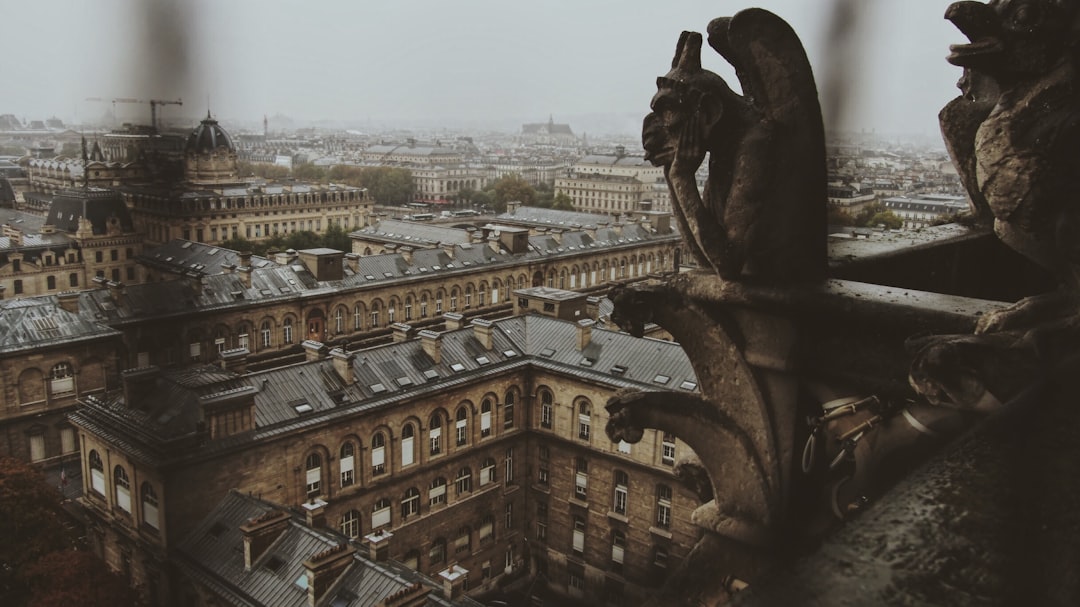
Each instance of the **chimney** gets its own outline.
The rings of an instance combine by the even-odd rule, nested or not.
[[[589,319],[584,319],[577,322],[577,350],[582,351],[590,344],[592,328],[596,321]]]
[[[599,319],[599,314],[600,304],[602,300],[600,297],[594,296],[589,296],[586,300],[586,313],[588,317],[594,320]]]
[[[595,241],[597,237],[597,226],[593,224],[588,224],[583,227],[584,233],[593,240]]]
[[[440,242],[439,245],[450,258],[451,259],[455,259],[455,251],[456,245],[452,243]]]
[[[66,291],[58,294],[57,298],[60,308],[68,312],[77,314],[79,311],[79,293],[76,291]]]
[[[198,397],[204,425],[209,425],[210,440],[212,440],[238,434],[255,429],[254,412],[254,397],[257,390],[251,386],[240,387]]]
[[[456,600],[462,596],[465,581],[469,571],[456,564],[438,573],[438,577],[442,580],[444,597],[448,600]]]
[[[435,364],[441,364],[441,343],[442,335],[436,332],[429,330],[421,330],[419,334],[423,350],[427,355],[431,357]]]
[[[487,245],[493,252],[497,253],[501,253],[501,244],[498,236],[493,233],[487,237]]]
[[[386,562],[389,558],[390,541],[393,536],[391,532],[384,529],[364,536],[364,539],[368,542],[369,557],[372,561],[381,562]]]
[[[265,553],[266,549],[276,541],[288,526],[291,517],[288,513],[280,510],[271,510],[242,524],[239,529],[243,537],[244,561],[245,571],[250,571],[253,565]]]
[[[251,278],[252,268],[249,266],[238,267],[237,273],[244,288],[251,288]]]
[[[247,370],[247,360],[250,353],[247,348],[235,348],[221,351],[219,355],[220,363],[220,367],[224,370],[238,374],[244,374]]]
[[[278,264],[284,266],[288,265],[296,256],[296,251],[292,249],[288,249],[288,250],[281,252],[276,253],[274,256],[274,261]]]
[[[119,282],[110,280],[106,282],[111,298],[115,304],[119,305],[122,303],[124,294],[124,284]]]
[[[354,383],[355,379],[353,364],[355,358],[355,354],[347,353],[342,347],[336,347],[330,351],[330,356],[335,371],[344,383],[348,385]]]
[[[459,313],[445,313],[443,316],[445,323],[445,327],[446,331],[455,331],[461,329],[463,326],[463,315]]]
[[[303,563],[306,570],[308,593],[308,607],[316,607],[324,597],[330,587],[339,579],[341,575],[353,562],[356,549],[346,543],[333,546],[315,555]]]
[[[313,340],[306,340],[301,344],[305,352],[306,361],[311,362],[311,361],[320,360],[326,357],[328,353],[328,348],[321,342]]]
[[[554,229],[554,228],[549,231],[550,235],[557,245],[562,245],[562,239],[563,231],[560,229]]]
[[[382,602],[378,603],[375,607],[423,607],[428,604],[428,596],[431,592],[431,589],[419,583],[415,583],[393,593],[385,598]]]
[[[412,247],[406,246],[401,246],[398,251],[406,264],[412,264],[413,255],[413,251]]]
[[[238,267],[250,267],[252,252],[250,251],[243,251],[238,253],[239,259]]]
[[[520,201],[508,201],[506,204],[507,214],[511,215],[515,215],[518,209],[522,204]]]
[[[393,343],[400,343],[408,341],[415,336],[414,328],[410,325],[404,323],[396,322],[391,325],[393,337]]]
[[[237,268],[236,264],[225,263],[221,265],[223,275],[224,274],[231,274],[235,272]]]
[[[156,381],[160,374],[159,368],[155,366],[130,369],[121,372],[121,377],[126,408],[143,409],[145,403],[152,398],[156,385]]]
[[[361,256],[356,253],[345,253],[345,261],[346,265],[354,274],[359,273],[359,260]]]
[[[478,318],[472,321],[472,326],[474,330],[474,335],[484,348],[486,350],[491,350],[493,346],[492,330],[494,323],[486,319]]]
[[[305,518],[308,526],[312,529],[326,528],[326,511],[327,502],[318,498],[313,498],[301,505],[305,513]]]

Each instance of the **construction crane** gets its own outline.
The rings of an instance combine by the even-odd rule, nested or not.
[[[157,107],[163,105],[182,105],[182,99],[172,100],[162,100],[158,99],[144,100],[133,98],[114,98],[111,100],[113,107],[113,114],[115,118],[115,107],[117,103],[148,103],[151,108],[151,125],[156,132],[158,130],[157,117]],[[86,101],[102,102],[106,100],[98,97],[88,97]]]

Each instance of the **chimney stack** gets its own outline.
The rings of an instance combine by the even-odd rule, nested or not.
[[[515,215],[518,209],[523,204],[519,201],[508,201],[506,204],[507,214],[511,215]]]
[[[252,255],[253,255],[251,251],[243,251],[238,253],[239,259],[239,267],[250,267],[251,259]]]
[[[68,312],[77,314],[79,311],[79,293],[76,291],[65,291],[58,294],[57,298],[60,308]]]
[[[491,350],[493,347],[493,341],[492,332],[494,323],[489,320],[478,318],[472,321],[472,326],[474,330],[474,335],[484,348],[486,350]]]
[[[359,260],[361,256],[356,253],[345,253],[345,261],[346,265],[354,274],[359,273]]]
[[[461,329],[463,326],[463,322],[464,316],[459,313],[454,313],[450,312],[443,315],[446,331],[453,331]]]
[[[438,573],[438,575],[443,584],[443,589],[444,597],[448,600],[454,601],[462,596],[465,581],[469,571],[456,564]]]
[[[327,502],[318,498],[313,498],[301,505],[305,512],[305,518],[309,528],[313,529],[326,528],[326,511]]]
[[[492,233],[487,238],[487,244],[490,249],[495,253],[501,253],[501,245],[499,237]]]
[[[240,281],[244,288],[251,288],[252,280],[251,276],[252,272],[252,268],[249,266],[245,266],[237,268],[237,274],[239,277]]]
[[[116,305],[122,304],[124,295],[124,284],[119,282],[110,280],[106,282],[111,298]]]
[[[456,245],[452,243],[444,242],[440,242],[439,245],[443,250],[449,257],[451,259],[455,259],[455,249]]]
[[[152,398],[156,385],[156,381],[160,374],[159,368],[155,366],[130,369],[121,372],[125,406],[134,409],[143,409],[146,401]]]
[[[247,360],[250,353],[247,348],[236,348],[221,351],[219,355],[220,361],[220,367],[224,370],[238,374],[244,374],[247,370]]]
[[[582,351],[590,344],[592,328],[596,321],[589,319],[584,319],[577,322],[577,350]]]
[[[364,539],[368,542],[369,558],[373,561],[380,562],[384,562],[389,559],[390,541],[393,536],[391,532],[384,529],[364,536]]]
[[[244,561],[245,571],[250,571],[254,563],[261,557],[268,547],[276,541],[289,525],[290,515],[286,512],[278,510],[271,510],[242,524],[239,529],[243,537]]]
[[[410,325],[404,323],[396,322],[391,325],[393,339],[393,343],[400,343],[408,341],[415,336],[414,328]]]
[[[313,340],[305,340],[301,345],[305,352],[306,361],[311,362],[311,361],[320,360],[326,357],[328,353],[328,347],[321,342]]]
[[[411,265],[413,258],[413,251],[412,247],[406,246],[401,246],[398,251],[402,258],[405,263]]]
[[[255,398],[256,390],[253,386],[242,386],[215,393],[202,395],[197,398],[200,406],[203,426],[209,425],[209,436],[211,440],[234,435],[255,429]]]
[[[348,353],[341,347],[336,347],[330,351],[330,356],[335,371],[344,383],[348,385],[354,383],[355,379],[353,364],[356,354]]]
[[[356,549],[344,542],[314,555],[304,563],[307,578],[308,596],[308,607],[316,607],[329,589],[353,562]]]
[[[436,332],[429,330],[421,330],[419,334],[424,352],[431,357],[435,364],[441,364],[441,343],[442,335]]]

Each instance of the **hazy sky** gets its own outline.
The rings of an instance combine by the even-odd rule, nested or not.
[[[27,119],[57,116],[67,120],[103,114],[108,104],[86,102],[85,97],[184,98],[184,108],[164,108],[166,116],[205,114],[207,103],[224,120],[258,121],[265,114],[307,119],[349,120],[377,125],[491,125],[509,128],[526,121],[570,121],[576,132],[587,130],[575,121],[607,130],[637,131],[655,88],[655,77],[667,72],[679,33],[684,29],[704,32],[709,20],[753,5],[768,8],[790,22],[803,39],[826,105],[840,97],[825,82],[842,82],[848,86],[842,121],[830,116],[827,126],[931,134],[937,132],[936,111],[953,96],[960,70],[945,63],[948,45],[964,38],[943,16],[948,0],[850,0],[857,10],[857,38],[845,44],[843,35],[828,34],[834,3],[829,0],[558,0],[530,2],[491,0],[0,0],[5,26],[0,43],[0,111]],[[726,63],[706,46],[703,64],[738,85]]]

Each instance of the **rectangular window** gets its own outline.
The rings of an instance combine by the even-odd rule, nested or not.
[[[504,529],[512,529],[513,525],[513,502],[509,502],[505,504],[504,519]]]
[[[659,485],[657,489],[657,510],[656,523],[658,527],[666,528],[670,527],[671,519],[672,493],[670,487],[663,485]]]
[[[552,403],[543,402],[541,409],[541,426],[545,428],[552,428]]]
[[[578,434],[580,439],[589,440],[590,436],[591,422],[591,418],[590,414],[579,414],[579,423]]]
[[[665,465],[675,465],[675,438],[673,434],[664,431],[662,438],[662,463]]]
[[[76,450],[75,430],[69,427],[65,427],[60,429],[61,447],[61,453],[65,454],[72,453]]]
[[[321,466],[306,470],[306,491],[308,495],[317,495],[320,489],[321,482]]]
[[[548,485],[549,481],[549,472],[548,468],[544,467],[540,467],[538,471],[538,483],[542,485]]]
[[[481,436],[484,437],[491,435],[491,411],[486,411],[481,413]]]
[[[506,455],[504,463],[504,484],[512,486],[514,477],[513,456],[513,447],[506,449]]]
[[[627,487],[624,485],[616,485],[615,490],[613,508],[614,512],[625,515],[627,507]]]
[[[459,446],[466,444],[467,438],[467,420],[461,419],[456,421],[456,445]]]
[[[341,486],[343,487],[351,485],[354,483],[354,457],[350,455],[340,459],[341,479]]]
[[[574,516],[574,527],[572,535],[572,550],[579,555],[584,553],[585,533],[585,519],[579,516]]]
[[[441,451],[441,427],[430,429],[429,433],[430,445],[430,451],[432,455],[438,455]]]
[[[578,471],[575,476],[575,493],[574,497],[580,500],[587,500],[587,485],[588,477],[586,472]]]
[[[91,489],[100,495],[105,495],[105,483],[104,474],[102,470],[95,468],[91,468]]]
[[[30,450],[30,461],[35,462],[45,459],[46,455],[45,446],[45,439],[44,434],[34,434],[29,436]]]
[[[414,437],[410,436],[402,438],[401,445],[402,453],[401,458],[403,467],[411,465],[414,463]]]
[[[385,447],[374,447],[371,455],[372,463],[372,471],[373,475],[379,475],[385,473]]]
[[[193,360],[198,360],[201,355],[201,342],[195,342],[189,344],[189,357]]]
[[[445,502],[446,486],[445,484],[438,484],[429,488],[429,505],[433,505]]]
[[[373,529],[388,525],[391,523],[389,502],[387,502],[385,507],[379,508],[373,511],[372,515],[371,524]]]
[[[117,506],[129,514],[131,511],[131,500],[129,488],[121,485],[117,483],[116,490],[116,496]]]

